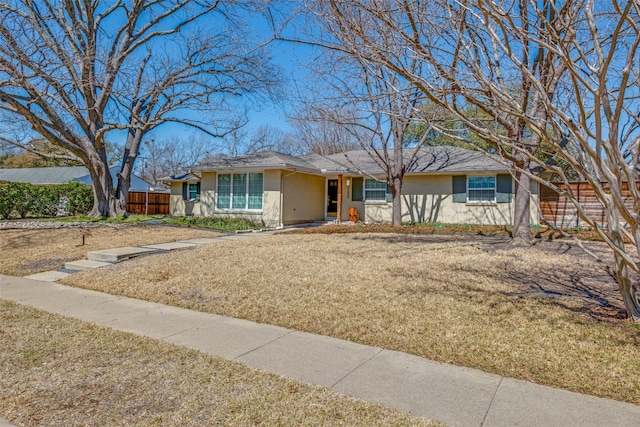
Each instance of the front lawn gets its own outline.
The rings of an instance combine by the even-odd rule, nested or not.
[[[192,426],[308,425],[379,426],[400,425],[431,426],[429,422],[374,404],[339,395],[323,388],[311,386],[246,367],[237,363],[150,339],[112,330],[0,300],[1,323],[0,332],[0,415],[17,425],[94,426],[126,426],[169,425]]]
[[[0,274],[23,276],[49,270],[56,270],[62,268],[66,262],[83,259],[89,251],[122,247],[163,243],[186,239],[221,236],[222,234],[202,230],[164,226],[152,226],[142,225],[101,223],[97,224],[87,223],[87,226],[78,226],[50,229],[20,229],[0,230]]]
[[[566,243],[544,241],[531,248],[512,248],[503,235],[477,236],[466,234],[291,234],[285,233],[239,241],[224,241],[186,251],[144,257],[111,267],[75,274],[62,281],[66,284],[307,331],[415,354],[426,358],[476,368],[506,376],[640,404],[640,328],[623,319],[622,305],[612,278],[582,252]],[[591,250],[608,257],[608,250],[600,243],[588,243]]]

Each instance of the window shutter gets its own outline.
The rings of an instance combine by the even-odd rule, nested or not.
[[[200,199],[201,189],[201,182],[197,182],[197,198]]]
[[[496,203],[508,203],[511,201],[512,187],[512,179],[511,175],[507,174],[498,174],[496,182]]]
[[[363,178],[361,177],[355,177],[351,179],[352,185],[352,201],[363,201]]]
[[[188,198],[188,184],[187,182],[183,182],[182,185],[182,196],[183,200],[187,200]]]
[[[460,175],[456,176],[452,176],[452,190],[453,195],[452,199],[454,203],[466,203],[467,199],[466,190],[466,182],[467,180],[465,175]]]

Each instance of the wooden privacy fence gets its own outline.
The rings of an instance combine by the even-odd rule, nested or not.
[[[563,228],[570,228],[582,226],[588,226],[585,222],[578,217],[577,210],[571,202],[548,187],[540,185],[540,206],[542,218],[555,226]],[[594,190],[589,183],[583,182],[570,183],[570,187],[580,204],[586,212],[587,216],[592,219],[601,226],[606,227],[606,219],[603,206],[597,199]],[[622,194],[627,206],[632,207],[633,203],[627,183],[622,184]],[[559,188],[566,190],[566,184],[558,184]],[[606,184],[602,185],[607,193],[608,188]]]
[[[131,213],[153,215],[168,215],[170,211],[170,193],[140,192],[128,192],[127,208],[127,212]]]

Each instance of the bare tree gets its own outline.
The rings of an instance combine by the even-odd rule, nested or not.
[[[454,138],[470,142],[469,134],[494,147],[501,161],[511,167],[517,184],[515,238],[528,239],[528,215],[529,183],[534,180],[556,190],[573,202],[582,220],[595,229],[613,250],[615,261],[613,268],[628,314],[633,319],[640,320],[640,307],[630,276],[631,271],[640,272],[636,258],[628,252],[625,240],[631,243],[636,253],[640,247],[640,193],[637,186],[640,149],[639,83],[640,1],[634,0],[624,2],[584,0],[566,2],[523,0],[501,2],[472,0],[433,2],[389,0],[349,1],[321,0],[318,11],[331,19],[343,37],[352,40],[363,58],[382,65],[415,84],[435,104],[453,113],[464,125],[464,133],[455,133],[440,128]],[[605,227],[593,218],[568,187],[561,188],[539,172],[554,172],[567,185],[568,177],[564,170],[552,161],[560,158],[589,183],[606,212],[607,222]],[[397,58],[416,57],[426,65],[421,74],[413,73]],[[482,111],[488,120],[472,120],[467,113],[472,108]],[[398,41],[394,47],[379,42],[391,32]],[[548,151],[547,161],[537,154],[541,150]],[[628,195],[621,190],[628,185]]]
[[[157,185],[159,182],[160,178],[170,175],[177,175],[200,162],[214,151],[214,145],[211,140],[201,135],[192,134],[185,138],[175,136],[162,138],[149,138],[144,141],[142,150],[143,158],[142,172],[143,178]]]
[[[427,100],[450,111],[465,124],[463,133],[451,136],[468,141],[468,130],[498,151],[509,163],[516,182],[513,233],[515,244],[531,242],[530,225],[530,178],[519,171],[529,169],[530,157],[519,151],[501,150],[502,140],[506,139],[529,151],[538,145],[522,117],[511,114],[502,107],[506,97],[510,98],[509,106],[537,119],[541,123],[545,122],[545,111],[536,98],[528,77],[519,70],[501,62],[495,45],[484,29],[470,25],[465,6],[469,2],[450,2],[394,1],[384,0],[347,2],[328,0],[319,0],[316,10],[329,21],[336,38],[342,41],[340,47],[364,61],[378,64],[418,88]],[[551,97],[564,68],[557,59],[533,48],[531,44],[519,42],[517,54],[530,73],[538,77]],[[514,18],[523,23],[521,29],[532,38],[538,39],[545,26],[546,18],[544,9],[533,13],[527,6],[527,0],[522,0]],[[471,109],[481,110],[489,120],[484,122],[472,119],[469,114]],[[437,121],[430,121],[427,125],[437,127]],[[442,133],[451,129],[441,128]],[[414,61],[421,66],[415,67]]]
[[[418,114],[424,113],[420,108],[424,95],[412,81],[405,79],[381,62],[371,61],[361,53],[359,36],[348,31],[340,22],[340,18],[333,15],[330,7],[320,3],[317,22],[325,32],[320,34],[311,34],[305,43],[324,47],[324,54],[316,67],[318,78],[306,91],[315,95],[313,102],[306,102],[307,108],[307,125],[320,123],[324,126],[319,129],[341,129],[334,134],[349,136],[346,144],[339,140],[328,144],[333,135],[324,133],[320,136],[324,141],[319,147],[328,147],[334,151],[344,151],[354,145],[367,151],[371,157],[386,174],[381,181],[390,186],[392,197],[392,225],[400,225],[402,220],[401,205],[402,186],[407,169],[414,159],[422,142],[422,137],[417,141],[406,138],[407,133]],[[388,50],[394,48],[397,36],[392,32],[377,35],[378,48]],[[403,62],[403,66],[421,76],[422,62],[410,56],[395,59]],[[366,30],[367,22],[360,22],[362,32]],[[318,81],[325,83],[318,86]],[[313,121],[312,115],[318,117]],[[387,11],[381,10],[382,15]]]
[[[0,2],[0,108],[15,120],[30,124],[34,132],[77,156],[89,170],[93,183],[95,202],[91,215],[108,216],[124,213],[130,178],[143,139],[149,131],[167,122],[181,123],[213,135],[228,133],[234,98],[261,90],[275,82],[273,71],[266,64],[263,49],[240,37],[246,32],[234,30],[255,2],[223,1],[122,0],[85,2],[49,0],[13,0]],[[111,133],[126,138],[122,155],[122,164],[115,193],[106,158],[105,141]]]
[[[360,148],[360,139],[366,137],[360,128],[351,124],[355,121],[354,112],[350,109],[346,109],[342,106],[328,103],[316,98],[312,100],[308,99],[301,100],[297,109],[289,115],[288,121],[291,129],[285,137],[289,142],[289,146],[295,147],[295,154],[302,155],[313,153],[323,155],[333,154]]]

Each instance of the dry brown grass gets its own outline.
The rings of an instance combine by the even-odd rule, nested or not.
[[[583,254],[562,243],[546,242],[531,248],[514,248],[500,241],[503,237],[425,236],[382,234],[306,235],[281,235],[257,237],[248,241],[220,242],[188,251],[145,257],[112,267],[76,274],[63,280],[67,284],[317,333],[411,353],[432,359],[609,398],[640,404],[640,328],[621,319],[623,314],[614,283]],[[591,250],[607,252],[601,244],[590,243]]]
[[[71,227],[67,228],[30,230],[26,229],[0,231],[0,274],[23,276],[49,270],[59,269],[67,262],[85,258],[86,253],[90,251],[127,246],[134,246],[170,242],[178,240],[202,237],[213,237],[221,235],[209,231],[184,228],[140,225],[109,224],[101,226]]]
[[[0,327],[0,391],[0,415],[18,425],[94,425],[192,425],[196,426],[217,425],[363,425],[433,425],[426,421],[377,405],[356,400],[330,391],[248,368],[236,363],[146,338],[110,330],[0,300],[3,321]]]

